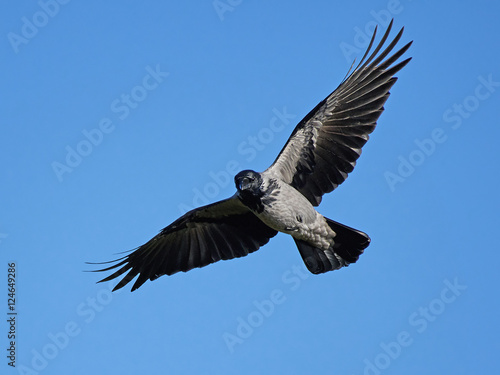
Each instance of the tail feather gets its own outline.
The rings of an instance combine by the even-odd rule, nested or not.
[[[294,239],[301,255],[309,271],[314,274],[318,274],[338,269],[356,262],[365,249],[370,243],[370,239],[368,235],[362,232],[349,227],[329,219],[325,218],[329,226],[336,234],[333,245],[327,250],[320,249],[302,240]]]

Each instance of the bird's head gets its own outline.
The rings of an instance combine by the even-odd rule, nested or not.
[[[249,193],[253,195],[257,195],[259,194],[263,179],[259,173],[251,170],[243,170],[236,175],[234,179],[236,187],[239,192]]]

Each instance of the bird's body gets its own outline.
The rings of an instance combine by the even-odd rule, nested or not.
[[[291,235],[309,271],[316,274],[332,271],[356,262],[370,242],[368,235],[327,218],[316,211],[315,206],[319,205],[323,195],[330,192],[343,182],[352,171],[370,134],[374,130],[390,91],[397,79],[394,75],[408,63],[410,58],[395,64],[410,46],[411,42],[389,56],[402,34],[403,28],[386,48],[382,50],[392,26],[392,20],[381,40],[369,56],[376,33],[375,31],[365,54],[357,66],[341,83],[338,87],[301,120],[274,162],[268,169],[261,173],[246,169],[235,176],[236,194],[227,199],[192,210],[170,224],[148,242],[118,260],[113,265],[97,271],[105,271],[119,268],[115,272],[101,281],[107,281],[125,274],[113,290],[121,288],[137,276],[132,291],[138,288],[147,280],[153,280],[163,275],[171,275],[180,271],[184,272],[222,260],[245,256],[261,247],[279,232]]]
[[[333,241],[335,234],[327,224],[325,218],[315,210],[314,206],[301,194],[294,188],[277,178],[268,177],[266,173],[261,174],[263,181],[261,189],[263,194],[256,209],[251,203],[248,208],[263,222],[274,230],[288,234],[297,239],[306,241],[317,247],[328,249]],[[238,197],[245,205],[245,198],[238,192]]]

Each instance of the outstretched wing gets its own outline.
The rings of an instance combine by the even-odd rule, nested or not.
[[[374,130],[378,119],[384,109],[383,105],[389,97],[389,91],[398,78],[393,76],[409,62],[409,58],[393,66],[397,60],[411,46],[411,41],[391,56],[387,57],[401,38],[403,31],[402,28],[391,43],[380,53],[392,27],[392,20],[386,32],[372,54],[368,57],[376,35],[376,28],[365,55],[356,68],[332,93],[315,107],[296,127],[291,136],[273,164],[265,172],[288,183],[299,191],[314,205],[319,205],[323,194],[330,192],[343,182],[354,167],[363,146],[369,138],[369,134]]]
[[[140,287],[147,279],[153,280],[163,275],[171,275],[180,271],[186,272],[196,267],[202,267],[220,260],[225,260],[244,256],[255,251],[268,242],[277,232],[266,225],[244,206],[235,195],[228,199],[195,209],[187,213],[165,228],[155,237],[129,254],[112,262],[118,262],[109,267],[97,271],[106,271],[120,267],[116,272],[98,282],[110,281],[129,271],[116,286],[113,291],[121,288],[139,275],[132,288],[132,292]]]

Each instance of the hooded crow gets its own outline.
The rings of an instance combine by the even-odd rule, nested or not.
[[[272,165],[262,173],[246,169],[235,176],[236,193],[230,198],[190,211],[166,227],[156,236],[123,257],[109,263],[115,264],[96,271],[116,271],[99,282],[109,281],[124,275],[113,290],[121,288],[138,276],[131,290],[135,290],[148,280],[207,265],[215,262],[244,256],[259,249],[280,231],[293,237],[303,260],[309,271],[316,274],[332,271],[356,262],[370,242],[369,235],[329,219],[317,212],[314,207],[320,204],[323,194],[331,192],[345,180],[354,167],[364,145],[373,131],[389,96],[389,91],[398,78],[393,76],[408,63],[411,58],[395,63],[410,48],[411,42],[390,55],[403,34],[403,27],[393,40],[383,49],[392,27],[392,20],[385,33],[371,54],[377,28],[374,32],[366,52],[358,65],[351,71],[352,67],[339,86],[298,123],[287,142]]]

